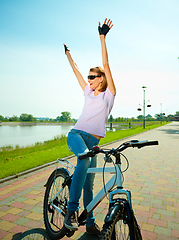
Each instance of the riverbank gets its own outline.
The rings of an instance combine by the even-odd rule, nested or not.
[[[57,138],[53,140],[46,141],[42,143],[35,144],[35,146],[22,148],[18,148],[13,150],[4,150],[0,152],[0,179],[10,176],[14,175],[18,176],[18,173],[25,171],[29,169],[37,167],[47,163],[53,162],[58,158],[63,158],[72,155],[73,153],[69,151],[66,141],[66,136],[61,138]],[[131,136],[133,136],[139,133],[153,129],[163,125],[158,124],[147,126],[145,128],[141,127],[137,127],[125,130],[120,130],[113,132],[107,132],[105,138],[101,139],[100,144],[101,145]]]
[[[47,125],[51,126],[55,125],[64,126],[71,126],[75,125],[75,122],[0,122],[0,126],[34,126]],[[113,128],[120,128],[122,126],[130,127],[135,126],[142,126],[143,124],[143,122],[113,122],[112,125]],[[160,124],[160,122],[158,121],[146,121],[145,124],[147,125]],[[107,123],[106,126],[106,128],[109,128],[111,125],[111,123]]]
[[[67,136],[68,133],[75,123],[69,122],[65,123],[61,122],[56,123],[46,122],[1,122],[0,129],[0,151],[5,148],[12,149],[25,147],[34,145],[37,143],[47,141],[63,135]],[[111,123],[107,123],[106,126],[106,131],[127,130],[125,129],[133,128],[137,126],[142,126],[144,122],[135,122],[131,123],[125,122],[113,122]],[[157,124],[160,122],[152,122],[147,121],[145,125]]]
[[[53,123],[43,122],[0,122],[0,126],[31,126],[46,125],[55,125],[68,126],[72,126],[76,123],[64,122],[66,123],[58,122]]]

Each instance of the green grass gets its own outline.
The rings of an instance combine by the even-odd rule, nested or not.
[[[13,175],[18,175],[18,173],[22,172],[27,170],[53,161],[57,159],[57,158],[61,158],[66,157],[73,154],[73,153],[69,151],[66,141],[66,137],[62,137],[61,139],[55,137],[54,140],[45,141],[44,143],[36,143],[35,146],[22,148],[17,148],[13,150],[3,149],[5,150],[0,151],[0,179]],[[155,124],[153,125],[149,125],[144,129],[141,127],[136,127],[129,129],[125,130],[121,130],[113,132],[107,132],[105,138],[100,140],[100,145],[101,145],[117,140],[130,136],[137,134],[141,132],[155,128],[160,126],[160,124]]]
[[[8,151],[9,150],[5,150],[1,152],[0,153],[0,179],[6,177],[16,174],[17,174],[24,171],[44,164],[55,160],[58,158],[62,158],[68,156],[72,154],[68,149],[65,136],[61,139],[57,139],[49,141],[44,142],[44,144],[39,143],[34,146],[30,147],[21,148]]]
[[[106,144],[106,143],[121,139],[127,137],[138,134],[139,133],[161,126],[158,122],[157,124],[152,124],[145,126],[145,128],[144,130],[142,126],[131,127],[133,128],[129,129],[121,130],[114,132],[107,132],[105,138],[101,139],[100,141],[100,145]]]

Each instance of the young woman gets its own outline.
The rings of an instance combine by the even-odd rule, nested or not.
[[[104,23],[101,28],[100,21],[98,27],[101,44],[103,68],[99,67],[92,68],[89,70],[88,83],[86,82],[72,58],[69,50],[65,44],[64,45],[66,55],[71,66],[85,95],[85,102],[82,113],[75,125],[68,135],[67,141],[69,148],[77,157],[81,154],[91,149],[99,143],[100,139],[105,136],[105,125],[108,119],[109,114],[113,106],[116,91],[109,65],[105,37],[108,32],[112,27],[112,21],[105,19]],[[88,167],[96,167],[97,163],[97,157],[87,158],[83,160],[78,159],[75,171],[72,179],[70,191],[70,198],[68,204],[68,212],[64,222],[65,226],[70,229],[74,230],[78,230],[77,217],[77,212],[79,208],[79,201],[83,188],[83,199],[84,207],[86,207],[93,198],[93,192],[94,174],[87,174]],[[86,231],[90,234],[100,234],[100,230],[94,219],[93,212],[87,217]]]

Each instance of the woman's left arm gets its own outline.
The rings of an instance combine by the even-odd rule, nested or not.
[[[107,49],[106,44],[105,37],[107,33],[113,25],[111,25],[112,23],[112,21],[108,20],[108,21],[106,24],[107,19],[105,19],[105,21],[102,27],[100,27],[100,22],[99,25],[98,29],[99,31],[101,44],[102,52],[102,60],[105,73],[108,85],[108,87],[110,91],[114,96],[116,91],[115,85],[113,80],[111,71],[109,65]]]

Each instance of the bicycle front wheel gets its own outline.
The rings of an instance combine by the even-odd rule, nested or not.
[[[107,222],[103,225],[103,229],[101,233],[100,239],[103,240],[142,240],[142,238],[139,227],[136,220],[134,215],[132,214],[130,223],[126,221],[124,214],[125,212],[124,206],[121,205],[118,211],[115,215],[111,222]]]
[[[45,227],[49,235],[52,239],[59,239],[63,238],[66,234],[66,229],[64,226],[64,218],[67,212],[67,206],[69,198],[70,181],[68,181],[67,180],[70,176],[68,171],[67,170],[63,168],[59,168],[52,173],[47,182],[46,186],[46,190],[44,200],[43,210]],[[56,210],[60,208],[60,211]],[[64,184],[65,181],[67,181],[66,183]]]

